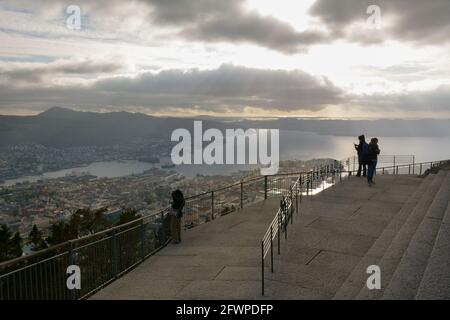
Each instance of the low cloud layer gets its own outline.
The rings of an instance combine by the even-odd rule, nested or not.
[[[191,70],[169,70],[156,73],[147,72],[134,77],[113,77],[102,79],[86,85],[75,86],[71,85],[59,85],[38,87],[30,80],[29,87],[17,87],[12,83],[6,83],[0,88],[0,92],[3,98],[0,103],[6,106],[11,103],[18,104],[22,103],[26,104],[35,101],[44,102],[48,104],[72,105],[76,104],[82,107],[132,106],[148,108],[148,112],[170,108],[196,108],[200,110],[213,110],[218,112],[226,110],[239,110],[246,107],[252,107],[264,109],[293,110],[319,110],[330,104],[335,104],[341,101],[342,91],[336,87],[326,78],[318,78],[300,71],[262,70],[228,65],[224,65],[217,69],[200,71],[195,69]],[[72,68],[66,65],[64,70],[69,71],[80,70],[73,66]],[[12,70],[9,74],[18,74]]]
[[[0,82],[6,82],[12,84],[33,84],[60,76],[82,76],[102,74],[109,74],[118,72],[125,69],[124,63],[109,61],[79,60],[75,61],[62,59],[57,61],[45,64],[43,63],[4,63],[0,64]]]
[[[223,65],[217,69],[205,70],[192,69],[188,70],[167,70],[156,73],[150,72],[141,73],[137,76],[107,76],[101,79],[74,84],[55,81],[42,83],[36,81],[31,77],[22,77],[20,82],[3,82],[0,86],[0,108],[9,109],[16,107],[24,108],[29,107],[39,110],[44,110],[51,106],[65,106],[85,110],[138,110],[148,113],[175,112],[204,114],[211,113],[222,114],[243,112],[248,107],[268,115],[293,112],[317,112],[329,106],[340,106],[344,109],[356,108],[370,113],[381,114],[387,112],[401,114],[412,118],[416,112],[428,111],[430,116],[450,110],[450,86],[442,86],[429,91],[362,95],[349,94],[324,77],[316,77],[302,71],[264,70],[231,65]],[[106,71],[120,66],[105,66],[92,62],[90,70],[74,65],[59,62],[43,73],[49,75],[53,72],[93,72]],[[17,76],[18,72],[9,72]]]

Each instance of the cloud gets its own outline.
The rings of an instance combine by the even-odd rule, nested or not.
[[[398,93],[351,94],[336,86],[325,77],[316,77],[302,71],[266,70],[230,65],[223,65],[217,69],[205,70],[192,69],[186,70],[175,69],[156,72],[145,72],[133,77],[123,76],[108,77],[75,84],[31,83],[23,86],[11,81],[0,84],[0,109],[26,108],[37,111],[41,111],[55,105],[69,107],[82,110],[110,110],[139,111],[151,114],[215,114],[240,113],[249,117],[248,110],[274,115],[292,112],[304,112],[312,113],[322,111],[329,107],[343,107],[343,116],[351,116],[353,111],[362,113],[382,115],[386,113],[412,117],[416,114],[434,117],[440,114],[448,114],[450,110],[450,85],[443,85],[433,89],[418,91],[405,91]],[[80,70],[75,68],[52,67],[53,69],[69,71]]]
[[[368,95],[364,95],[349,97],[349,105],[357,105],[362,106],[366,111],[385,112],[383,111],[400,112],[406,115],[413,115],[416,111],[428,112],[430,116],[441,113],[450,113],[450,85],[443,85],[432,90],[422,91],[384,94],[380,93]]]
[[[80,75],[78,76],[89,75],[106,74],[115,73],[125,69],[125,65],[123,63],[116,61],[100,61],[87,59],[79,60],[61,59],[50,63],[6,63],[0,64],[0,82],[2,81],[25,84],[40,82],[46,80],[50,77],[53,77],[65,75]]]
[[[326,39],[326,35],[316,30],[301,32],[297,31],[289,24],[270,16],[264,16],[243,7],[245,1],[239,0],[230,0],[226,1],[216,0],[199,0],[195,1],[183,0],[179,1],[147,0],[153,7],[151,18],[158,24],[176,26],[183,28],[178,34],[185,39],[208,42],[246,42],[286,53],[294,53],[305,49],[309,45],[322,42]]]
[[[228,110],[241,110],[246,107],[252,107],[269,110],[273,109],[282,110],[319,110],[330,104],[335,104],[340,102],[342,92],[327,79],[322,77],[315,77],[301,71],[262,70],[229,65],[224,65],[216,69],[210,70],[169,70],[156,73],[146,72],[135,77],[114,77],[98,80],[85,85],[69,85],[37,86],[33,84],[28,87],[19,87],[10,82],[0,87],[0,91],[2,98],[0,102],[3,106],[35,104],[42,106],[60,105],[69,106],[77,105],[83,108],[95,108],[111,106],[124,107],[144,107],[150,112],[170,108],[175,109],[180,108],[222,112]]]
[[[416,45],[439,44],[450,42],[450,6],[448,0],[433,0],[432,4],[422,0],[316,0],[308,11],[311,24],[303,31],[297,30],[290,24],[273,16],[261,14],[255,10],[249,9],[245,0],[139,0],[128,2],[117,0],[101,0],[95,1],[79,0],[75,3],[81,7],[84,19],[88,21],[83,32],[74,33],[66,28],[64,11],[67,2],[45,0],[38,2],[27,0],[5,1],[4,12],[1,16],[0,28],[11,28],[10,32],[15,32],[42,37],[84,38],[89,39],[108,40],[113,39],[144,44],[153,44],[161,41],[184,40],[207,43],[247,43],[287,54],[302,52],[317,44],[330,44],[337,40],[343,40],[365,44],[381,43],[388,40],[409,41]],[[366,11],[369,5],[377,5],[381,8],[382,22],[382,30],[368,30],[365,25],[368,15]]]
[[[338,1],[332,0],[317,0],[310,9],[309,13],[321,21],[333,35],[335,39],[345,39],[360,42],[378,42],[387,40],[410,41],[417,45],[425,45],[429,44],[438,45],[450,41],[450,4],[448,0],[434,0],[430,2],[421,0],[342,0]],[[366,11],[369,5],[377,5],[381,8],[382,26],[381,30],[370,30],[363,27],[368,17]]]
[[[326,42],[328,38],[323,32],[314,29],[299,31],[288,23],[269,15],[263,15],[254,10],[247,8],[245,0],[176,0],[138,0],[131,2],[127,2],[116,0],[101,0],[95,1],[79,0],[75,3],[80,6],[83,14],[83,19],[89,17],[89,22],[83,32],[73,33],[64,26],[65,17],[61,14],[68,3],[60,1],[43,1],[38,3],[33,3],[28,0],[22,0],[14,5],[30,8],[30,12],[22,13],[16,13],[14,17],[9,14],[4,14],[4,19],[10,19],[8,24],[3,23],[5,28],[9,28],[18,20],[23,23],[15,26],[17,32],[43,37],[83,37],[87,38],[104,37],[109,38],[114,37],[130,41],[138,41],[183,40],[210,43],[230,42],[235,43],[247,43],[285,53],[290,54],[307,50],[309,45]],[[134,22],[129,20],[131,15]],[[22,27],[27,24],[27,28]]]

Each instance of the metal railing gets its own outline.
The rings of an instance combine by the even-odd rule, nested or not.
[[[319,186],[323,186],[326,180],[331,177],[331,181],[329,186],[340,182],[344,179],[349,178],[357,172],[357,169],[347,169],[347,166],[340,161],[338,166],[331,166],[322,167],[307,173],[300,174],[296,182],[290,190],[287,196],[283,196],[280,206],[274,218],[270,224],[261,242],[261,263],[262,277],[261,281],[263,297],[265,293],[265,259],[270,251],[270,269],[272,273],[274,272],[273,261],[273,253],[274,239],[277,238],[277,246],[278,256],[280,253],[280,232],[284,232],[286,240],[287,238],[287,231],[288,221],[293,222],[292,207],[295,202],[295,211],[298,213],[300,209],[298,196],[300,193],[300,204],[302,194],[313,195],[315,189],[319,192],[324,189]],[[406,175],[422,175],[428,170],[438,167],[446,163],[450,163],[450,160],[444,160],[415,163],[415,156],[410,156],[411,163],[398,164],[376,168],[376,173],[384,175],[389,174],[397,175],[401,174]]]
[[[32,254],[5,262],[0,264],[0,300],[52,300],[83,299],[128,271],[166,245],[169,240],[169,217],[165,209],[157,214],[140,218],[134,221],[91,235],[66,242]],[[69,290],[66,283],[68,277],[67,267],[71,265],[76,265],[82,270],[81,283],[81,290]]]
[[[267,255],[270,251],[270,262],[271,272],[274,273],[273,264],[273,242],[277,237],[277,242],[278,254],[280,254],[280,244],[281,232],[284,232],[286,239],[289,220],[293,224],[294,198],[295,198],[295,210],[298,214],[299,196],[303,195],[299,191],[299,187],[301,184],[301,178],[299,177],[289,191],[287,195],[282,197],[280,201],[280,206],[277,212],[261,242],[262,274],[262,295],[264,295],[265,264],[264,262]]]
[[[151,215],[145,216],[131,222],[94,234],[59,244],[35,253],[8,261],[0,263],[0,300],[7,300],[36,299],[41,300],[84,299],[119,277],[165,246],[170,241],[168,208],[166,208]],[[186,198],[186,202],[182,223],[185,229],[191,228],[214,219],[218,217],[243,208],[248,204],[261,200],[286,194],[293,183],[298,177],[298,173],[287,173],[274,176],[263,176],[237,182],[228,186]],[[75,265],[79,267],[82,273],[81,278],[81,290],[68,290],[66,283],[68,277],[67,266]],[[312,190],[312,179],[307,190]]]
[[[313,195],[315,191],[319,192],[324,189],[338,182],[342,181],[342,166],[328,165],[318,168],[306,173],[299,173],[294,183],[289,186],[287,193],[282,195],[280,202],[280,206],[261,241],[261,273],[262,297],[265,293],[265,260],[270,251],[270,272],[274,272],[273,256],[274,248],[274,240],[277,239],[277,254],[281,255],[281,248],[280,243],[281,233],[283,233],[286,240],[288,236],[288,225],[293,223],[294,211],[298,214],[303,195]]]
[[[450,161],[450,160],[440,160],[436,161],[432,161],[416,163],[409,163],[399,164],[387,166],[377,167],[376,170],[376,174],[380,174],[385,175],[390,174],[397,175],[395,174],[408,175],[420,175],[425,174],[426,170],[430,170],[441,165]],[[358,170],[350,170],[347,174],[351,175],[355,174]]]
[[[379,155],[378,158],[378,164],[397,166],[397,165],[410,164],[415,164],[415,155]],[[340,162],[343,167],[343,170],[348,171],[357,171],[358,166],[359,164],[357,155],[343,159]]]

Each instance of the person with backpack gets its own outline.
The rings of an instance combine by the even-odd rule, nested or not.
[[[171,193],[172,198],[172,202],[170,210],[170,214],[171,218],[170,223],[170,231],[173,243],[177,244],[181,242],[181,221],[183,214],[183,209],[185,204],[185,200],[182,192],[178,189]]]
[[[358,162],[359,166],[358,167],[358,171],[356,175],[357,177],[361,177],[361,171],[363,171],[363,176],[365,177],[367,173],[367,163],[368,145],[365,140],[365,136],[361,134],[358,138],[359,140],[359,144],[354,144],[354,146],[357,152],[358,156]]]
[[[379,153],[380,155],[380,150],[378,144],[378,139],[376,138],[372,138],[370,143],[368,147],[367,164],[368,162],[368,171],[367,178],[369,186],[373,186],[371,185],[374,184],[373,178],[375,174],[377,163]]]

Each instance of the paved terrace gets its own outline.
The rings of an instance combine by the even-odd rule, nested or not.
[[[427,179],[413,176],[386,176],[377,176],[377,184],[370,188],[364,179],[354,177],[309,198],[304,197],[298,215],[294,215],[294,224],[288,229],[289,235],[287,242],[282,238],[281,255],[277,257],[275,248],[275,273],[271,274],[266,262],[266,298],[283,299],[330,299],[340,294],[342,298],[354,297],[347,293],[357,291],[365,284],[367,276],[363,270],[364,278],[352,282],[352,274],[362,266],[369,250],[388,233],[410,198]],[[261,299],[261,239],[279,207],[279,199],[274,198],[251,205],[243,209],[184,232],[182,244],[171,244],[91,297],[93,299]]]

